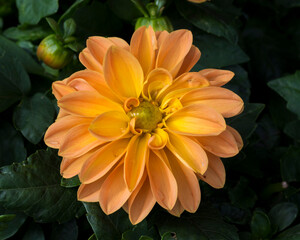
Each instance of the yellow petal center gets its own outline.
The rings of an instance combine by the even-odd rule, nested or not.
[[[134,108],[126,114],[131,118],[136,118],[135,127],[137,129],[141,129],[146,131],[150,131],[154,130],[159,122],[161,122],[162,118],[162,114],[157,106],[147,101],[143,101],[145,102],[141,102],[139,106]]]

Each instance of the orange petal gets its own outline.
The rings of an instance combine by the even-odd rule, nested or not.
[[[112,141],[120,138],[127,134],[129,131],[129,122],[130,120],[128,116],[123,112],[116,111],[112,111],[110,112],[106,112],[98,116],[91,124],[89,129],[92,134],[98,138],[104,141]]]
[[[167,69],[172,75],[173,77],[176,76],[179,70],[184,59],[190,50],[192,45],[193,38],[191,32],[187,30],[178,30],[169,34],[165,39],[161,45],[160,49],[159,49],[156,63],[156,67],[159,67]]]
[[[63,81],[57,81],[53,83],[52,84],[52,92],[56,99],[58,100],[62,98],[64,96],[75,91],[75,89],[71,87],[66,85]]]
[[[79,174],[83,165],[87,160],[91,156],[94,154],[97,149],[97,148],[92,149],[92,150],[77,158],[66,158],[64,157],[61,163],[60,167],[60,171],[61,175],[65,178],[70,178],[75,176]]]
[[[181,76],[180,75],[186,72],[189,72],[194,66],[198,61],[200,59],[201,53],[199,49],[195,46],[193,44],[190,50],[184,59],[184,60],[179,71],[177,75]]]
[[[205,69],[198,72],[200,73],[200,74],[207,78],[212,86],[222,86],[228,82],[234,77],[234,73],[228,70],[210,69]]]
[[[119,139],[121,140],[114,141],[106,145],[93,154],[83,166],[79,175],[81,182],[86,184],[95,181],[103,176],[115,165],[124,154],[127,149],[128,144],[130,139]]]
[[[240,151],[243,147],[243,140],[241,136],[238,132],[238,131],[231,127],[227,125],[227,128],[226,128],[234,137],[237,144],[238,150]]]
[[[80,92],[75,92],[67,95],[62,98],[58,101],[58,106],[68,112],[77,115],[87,117],[95,117],[105,112],[112,111],[124,111],[122,106],[95,92],[79,91]]]
[[[196,103],[200,103],[210,107],[221,113],[224,117],[229,118],[227,117],[232,117],[240,113],[243,109],[244,104],[242,99],[237,95],[231,91],[227,89],[218,87],[205,87],[207,88],[196,89],[189,92],[184,95],[180,100],[183,106],[184,106]]]
[[[149,148],[152,149],[156,150],[164,148],[168,141],[168,136],[167,132],[166,132],[162,129],[156,128],[152,134],[151,138],[149,139],[148,144]]]
[[[81,184],[78,190],[77,194],[77,198],[79,201],[88,202],[98,202],[99,200],[99,196],[101,187],[104,182],[106,178],[104,177],[102,178],[89,184]]]
[[[104,57],[106,53],[110,46],[114,45],[113,42],[106,38],[97,36],[93,36],[88,38],[86,44],[87,42],[87,47],[90,52],[97,61],[102,65],[103,65],[103,63]]]
[[[116,97],[116,96],[107,85],[105,80],[103,74],[102,74],[98,72],[87,69],[84,70],[76,72],[70,76],[67,80],[67,84],[70,85],[74,80],[79,79],[77,78],[83,79],[91,86],[98,91],[101,95],[110,99],[116,102],[120,102],[121,103],[120,99]]]
[[[65,111],[66,110],[61,109],[60,108],[57,116],[57,120],[66,116],[71,115]]]
[[[228,130],[227,129],[221,133],[217,136],[198,137],[196,138],[204,149],[212,153],[217,156],[226,158],[235,156],[239,151],[235,138],[232,133]]]
[[[203,174],[207,169],[208,164],[208,160],[205,152],[199,144],[195,141],[192,138],[175,134],[171,133],[169,133],[169,141],[167,144],[168,149],[186,166],[190,168],[195,172]]]
[[[102,209],[107,215],[112,213],[116,211],[122,207],[125,203],[129,197],[131,193],[128,189],[124,179],[123,166],[124,168],[123,164],[121,164],[115,168],[112,172],[106,179],[104,183],[102,184],[99,196],[99,199],[100,205]]]
[[[156,38],[155,33],[150,25],[147,29],[144,25],[137,30],[136,30],[133,35],[130,42],[131,52],[138,60],[141,65],[142,68],[145,76],[152,70],[154,66],[155,56],[155,51],[157,48]]]
[[[150,137],[150,134],[145,134],[141,135],[135,135],[131,140],[128,146],[128,149],[124,159],[125,179],[125,181],[130,191],[133,191],[138,184],[142,177],[145,168],[146,160],[147,160],[149,156],[149,152],[147,144]]]
[[[94,119],[90,118],[86,118],[69,115],[66,116],[58,119],[57,118],[56,122],[51,125],[47,130],[44,137],[44,142],[45,140],[46,145],[52,148],[59,148],[65,136],[70,129],[78,125],[85,124],[89,124]]]
[[[168,33],[165,29],[164,31],[161,31],[155,32],[157,40],[157,46],[159,50],[162,44],[165,40],[169,34],[169,31]]]
[[[67,134],[66,134],[62,143],[61,144],[59,151],[59,155],[68,158],[75,158],[81,156],[89,151],[94,148],[104,143],[104,142],[98,139],[91,134],[88,129],[90,124],[81,124],[69,130]]]
[[[198,209],[200,202],[201,196],[199,184],[198,180],[194,172],[189,168],[188,168],[179,161],[172,153],[167,150],[166,153],[174,175],[177,182],[178,188],[178,198],[183,208],[189,212],[193,213]]]
[[[128,200],[128,208],[129,218],[132,224],[137,224],[143,220],[149,213],[155,205],[156,201],[153,195],[150,187],[150,183],[148,177],[144,181],[139,184],[140,186],[136,188]]]
[[[109,37],[108,39],[116,46],[120,47],[128,51],[130,50],[130,47],[126,41],[120,38],[116,37]]]
[[[177,184],[175,178],[172,173],[172,172],[164,161],[157,155],[151,151],[149,158],[147,162],[147,172],[149,177],[151,189],[154,196],[157,202],[164,208],[170,211],[174,206],[176,202],[177,198]]]
[[[176,133],[192,136],[210,136],[217,135],[224,131],[226,127],[225,121],[221,114],[217,112],[213,109],[204,105],[200,104],[192,104],[194,105],[189,105],[180,109],[174,113],[165,121],[167,128]]]
[[[198,174],[198,177],[213,187],[218,189],[219,188],[223,188],[223,187],[225,183],[226,175],[224,166],[220,158],[212,154],[208,153],[207,154],[209,161],[209,165],[207,171],[202,175]]]
[[[177,217],[181,217],[179,216],[183,213],[184,209],[181,204],[179,200],[177,200],[173,208],[174,209],[168,210],[169,213]]]
[[[150,72],[145,83],[144,88],[144,94],[147,96],[149,96],[150,100],[155,100],[157,95],[159,95],[160,91],[166,88],[172,84],[172,77],[168,71],[164,69],[160,68],[157,68]]]
[[[77,91],[95,91],[97,90],[93,88],[88,82],[83,79],[79,78],[78,78],[76,79],[75,79],[68,84],[68,86],[69,86],[76,90]]]
[[[85,48],[79,55],[79,59],[80,61],[87,69],[95,71],[102,73],[103,72],[103,68],[101,64],[97,61],[91,53],[88,48]]]
[[[126,98],[133,97],[138,98],[142,90],[144,78],[142,69],[137,59],[129,52],[121,48],[116,47],[112,46],[108,50],[105,56],[103,70],[104,68],[104,73],[105,79],[108,85],[115,92],[121,96]]]

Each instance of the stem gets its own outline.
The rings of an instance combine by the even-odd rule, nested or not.
[[[144,16],[145,17],[149,17],[148,12],[147,14],[147,10],[141,1],[142,0],[131,0],[131,1]]]

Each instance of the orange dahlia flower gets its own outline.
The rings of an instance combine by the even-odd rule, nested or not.
[[[78,199],[87,202],[98,202],[105,213],[110,214],[123,207],[128,213],[132,223],[137,224],[147,216],[156,202],[172,214],[179,216],[184,210],[195,212],[200,204],[200,191],[198,178],[217,188],[223,187],[225,180],[225,169],[219,157],[231,157],[237,154],[243,145],[242,140],[237,131],[227,125],[223,117],[231,117],[240,113],[243,108],[243,100],[231,91],[221,87],[235,75],[231,71],[208,69],[197,72],[189,72],[200,57],[200,50],[192,45],[193,37],[189,30],[179,30],[169,33],[165,31],[155,33],[152,28],[141,27],[133,34],[130,44],[119,38],[90,37],[87,41],[87,47],[80,54],[79,59],[87,69],[75,73],[65,80],[53,82],[53,92],[58,101],[60,111],[56,121],[50,126],[45,135],[45,143],[50,147],[59,149],[59,155],[63,157],[61,165],[61,173],[65,179],[78,175],[81,182],[78,192]]]

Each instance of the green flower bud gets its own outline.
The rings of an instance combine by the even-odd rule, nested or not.
[[[142,17],[137,20],[135,27],[135,29],[137,29],[142,26],[153,26],[151,27],[155,30],[153,31],[163,31],[165,30],[169,32],[173,31],[173,27],[169,19],[165,16],[162,16],[158,17]]]
[[[63,42],[59,40],[55,34],[52,34],[43,39],[39,45],[37,51],[37,57],[41,60],[47,65],[55,69],[60,69],[67,65],[72,59],[72,54],[73,54],[71,50],[67,48],[65,48]]]

